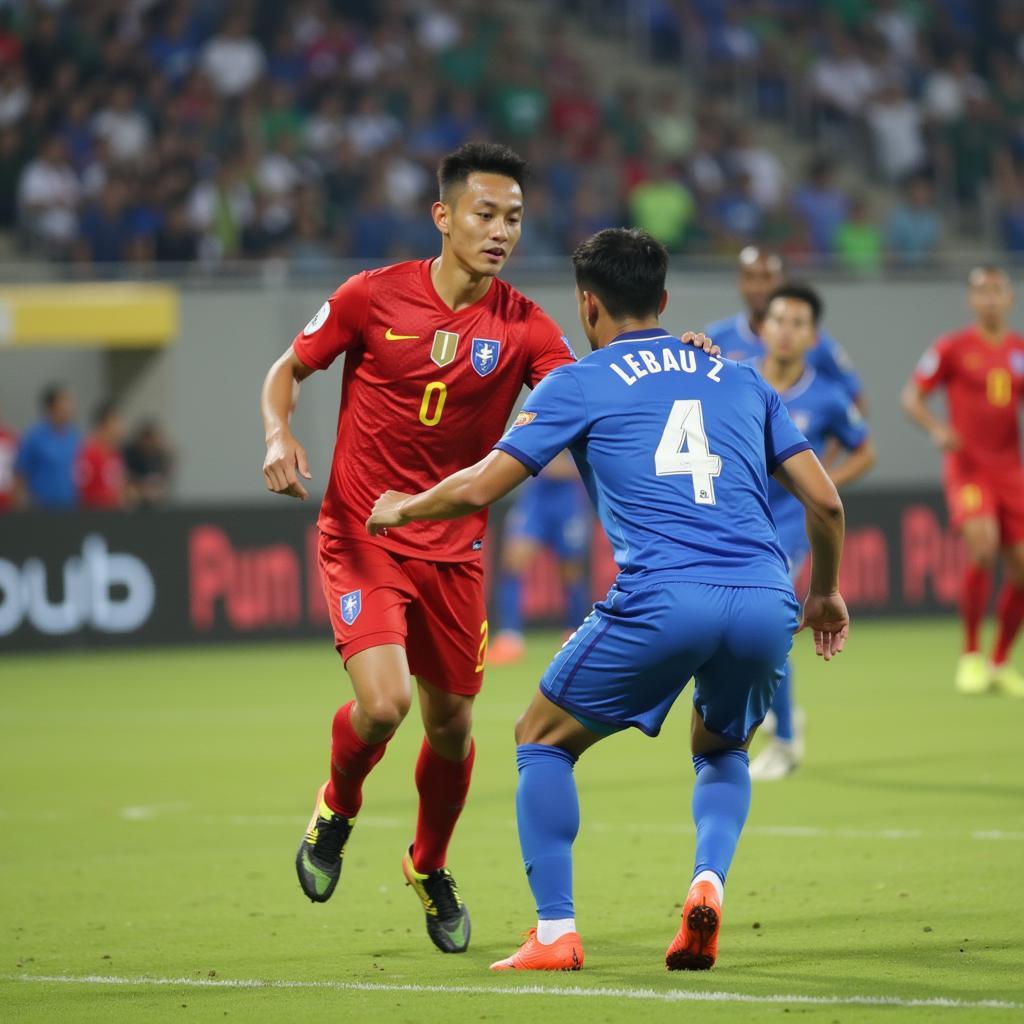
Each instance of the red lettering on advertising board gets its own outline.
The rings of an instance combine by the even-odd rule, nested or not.
[[[227,622],[234,630],[245,631],[277,626],[295,626],[301,618],[299,559],[295,551],[287,545],[279,544],[235,550],[227,533],[219,527],[199,526],[190,530],[188,539],[190,616],[196,630],[209,630],[215,625],[218,604],[222,604]]]
[[[903,599],[911,607],[924,603],[929,589],[940,604],[953,606],[957,601],[964,564],[965,553],[962,540],[954,530],[944,527],[935,512],[926,505],[909,505],[903,510],[901,520]]]

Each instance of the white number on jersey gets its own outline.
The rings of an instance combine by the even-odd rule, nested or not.
[[[709,453],[708,441],[704,426],[701,400],[678,400],[674,402],[655,455],[655,468],[658,476],[677,475],[691,475],[696,504],[715,505],[713,478],[720,474],[722,467],[721,457]]]

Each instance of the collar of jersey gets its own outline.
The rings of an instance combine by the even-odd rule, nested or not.
[[[649,341],[663,338],[672,339],[675,337],[667,333],[664,329],[658,328],[650,328],[622,333],[614,338],[609,344],[612,345],[625,342],[644,341]]]
[[[791,387],[784,392],[779,393],[779,397],[785,402],[791,401],[804,393],[810,386],[816,376],[816,371],[809,363],[805,363],[804,371],[801,376]],[[763,359],[757,359],[754,365],[760,374],[763,366]]]

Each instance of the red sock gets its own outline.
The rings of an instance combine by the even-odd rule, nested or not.
[[[417,827],[412,853],[413,865],[418,872],[426,874],[445,866],[448,845],[467,796],[475,757],[475,744],[471,744],[468,756],[461,762],[449,761],[435,753],[425,739],[416,765],[415,780],[420,797]]]
[[[362,786],[364,779],[383,756],[390,738],[376,744],[366,744],[356,733],[351,722],[351,714],[356,702],[352,701],[338,709],[333,721],[330,778],[324,796],[325,802],[335,812],[350,818],[358,814],[362,801]]]
[[[969,563],[964,574],[960,606],[965,632],[964,653],[975,653],[979,650],[978,634],[989,600],[992,574],[990,569]]]
[[[998,626],[997,639],[993,655],[993,663],[1000,666],[1007,660],[1010,649],[1024,620],[1024,589],[1006,583],[1000,593],[997,606]]]

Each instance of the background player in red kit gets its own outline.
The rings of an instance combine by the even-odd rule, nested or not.
[[[75,472],[79,501],[83,507],[104,509],[119,508],[125,504],[125,468],[120,446],[123,436],[123,422],[114,402],[107,400],[98,405],[94,415],[92,432],[79,449],[76,461]]]
[[[321,576],[338,648],[356,695],[334,715],[330,778],[318,794],[315,811],[295,862],[303,890],[315,902],[327,901],[338,881],[343,852],[360,805],[362,784],[411,706],[411,675],[416,681],[425,735],[415,774],[420,800],[415,839],[403,861],[403,871],[424,905],[428,934],[442,952],[462,952],[469,942],[469,917],[445,861],[448,844],[468,790],[473,762],[471,719],[473,698],[480,689],[488,639],[481,558],[486,519],[483,513],[369,539],[363,525],[381,491],[394,486],[413,493],[483,457],[500,437],[523,384],[534,386],[549,372],[575,358],[561,331],[539,307],[496,277],[521,236],[525,163],[505,146],[469,143],[444,159],[439,169],[440,198],[431,211],[443,244],[440,258],[403,263],[354,275],[328,299],[269,372],[261,399],[268,447],[263,471],[270,491],[306,498],[302,479],[310,476],[306,454],[288,428],[298,382],[346,352],[336,450],[319,520]]]
[[[1008,661],[1009,651],[1024,618],[1024,481],[1018,421],[1019,408],[1024,389],[1024,338],[1008,330],[1007,320],[1013,297],[1007,274],[995,267],[978,267],[969,274],[969,304],[975,316],[974,324],[938,339],[922,357],[903,393],[903,408],[945,454],[944,481],[950,517],[965,539],[969,559],[962,586],[961,612],[965,628],[965,644],[955,678],[956,688],[962,693],[982,693],[994,688],[1024,698],[1024,679]],[[989,599],[993,571],[1001,548],[1003,555],[1005,582],[998,600],[998,633],[990,664],[979,652],[978,633]],[[924,398],[938,386],[945,387],[950,423],[941,422],[928,408]]]

